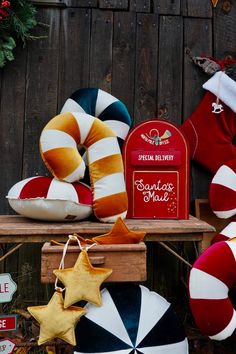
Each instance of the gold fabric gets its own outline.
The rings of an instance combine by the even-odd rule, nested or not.
[[[114,194],[108,195],[104,197],[97,199],[93,201],[93,207],[95,216],[99,215],[99,218],[107,218],[110,214],[110,216],[119,215],[123,213],[124,211],[128,209],[128,199],[126,191],[122,192],[121,192]],[[117,218],[113,219],[117,221]]]
[[[53,272],[60,281],[64,284],[65,288],[65,292],[64,307],[66,308],[75,303],[81,300],[85,300],[98,306],[102,306],[102,300],[100,292],[100,286],[105,280],[112,273],[112,269],[104,268],[92,267],[86,250],[81,251],[77,260],[73,268],[70,268],[58,270],[54,270]]]
[[[50,171],[57,179],[62,180],[75,171],[80,165],[83,160],[78,151],[76,147],[63,147],[59,148],[51,149],[43,153],[42,158],[43,156],[43,160],[47,167]]]
[[[64,132],[73,137],[73,138],[79,145],[81,139],[80,130],[76,119],[73,114],[69,112],[65,112],[65,113],[58,115],[52,119],[48,122],[44,129],[47,130],[58,130]]]
[[[47,305],[45,306],[38,306],[28,307],[28,310],[30,313],[37,321],[40,325],[40,333],[38,343],[40,345],[55,338],[59,338],[72,345],[76,344],[74,329],[81,316],[83,316],[86,312],[86,310],[80,307],[72,306],[66,309],[64,307],[64,303],[62,293],[56,291]]]
[[[121,218],[118,218],[114,224],[110,232],[106,233],[107,234],[102,235],[92,238],[92,242],[93,241],[98,244],[127,244],[138,243],[142,241],[146,234],[146,232],[138,231],[130,231],[124,222]]]
[[[87,136],[83,144],[86,148],[88,148],[92,145],[98,141],[108,137],[116,137],[115,133],[111,130],[108,125],[103,122],[99,119],[95,117],[93,123]]]
[[[122,156],[119,154],[113,154],[94,161],[94,162],[90,164],[89,168],[90,176],[92,176],[93,184],[95,183],[102,178],[110,174],[118,173],[123,172],[123,167]]]

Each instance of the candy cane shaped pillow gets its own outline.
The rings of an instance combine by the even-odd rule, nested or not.
[[[213,244],[220,241],[225,241],[236,237],[236,222],[234,217],[233,220],[224,228],[217,234],[215,235],[211,241],[211,244]]]
[[[213,211],[217,217],[222,218],[230,218],[236,214],[236,158],[225,163],[218,169],[211,182],[209,192],[209,199],[210,205]]]
[[[68,112],[77,112],[86,113],[90,115],[94,116],[105,122],[113,131],[116,134],[121,151],[124,141],[127,136],[130,129],[133,124],[133,121],[124,103],[113,96],[107,92],[100,89],[94,88],[83,88],[74,92],[66,101],[62,108],[61,113]],[[88,164],[86,151],[85,153],[80,148],[80,152],[84,161],[86,165],[85,175],[83,179],[84,183],[90,184],[89,179],[89,172],[87,166]]]
[[[53,118],[45,127],[42,132],[40,139],[40,149],[42,158],[48,168],[57,179],[72,182],[79,180],[83,177],[85,167],[82,159],[77,149],[77,145],[82,145],[87,149],[91,184],[93,192],[93,207],[94,213],[98,219],[104,222],[113,222],[119,217],[125,218],[127,212],[128,200],[125,186],[122,157],[117,139],[113,131],[107,125],[97,118],[84,113],[63,113]]]
[[[92,193],[91,188],[84,184],[79,182],[73,183],[68,183],[56,180],[51,177],[41,176],[36,176],[25,179],[15,184],[8,192],[7,198],[11,207],[18,213],[27,217],[40,220],[55,221],[72,221],[85,219],[92,214]]]
[[[190,305],[195,322],[203,334],[208,335],[211,339],[218,340],[223,340],[232,335],[236,327],[236,312],[230,299],[228,294],[230,289],[234,288],[236,284],[236,239],[218,242],[211,246],[200,255],[194,264],[189,276],[189,285]]]
[[[94,116],[105,122],[113,131],[117,136],[120,147],[122,147],[123,142],[128,134],[129,130],[133,123],[132,119],[124,103],[119,100],[110,94],[100,89],[94,88],[84,88],[76,91],[67,99],[60,113],[69,112],[77,112],[86,113],[90,115]]]

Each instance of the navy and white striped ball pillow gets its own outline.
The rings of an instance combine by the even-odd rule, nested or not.
[[[163,297],[143,286],[130,283],[118,283],[109,286],[102,290],[102,299],[103,305],[99,307],[89,303],[85,307],[87,311],[86,315],[81,318],[76,327],[76,343],[74,354],[83,354],[87,353],[100,354],[133,354],[137,353],[154,354],[162,353],[175,354],[188,354],[188,343],[183,326],[170,304]]]
[[[133,124],[133,121],[124,103],[110,94],[100,89],[96,88],[84,88],[76,91],[67,99],[60,113],[69,112],[77,112],[86,113],[93,116],[98,118],[106,123],[113,131],[117,137],[121,149],[124,141],[127,136],[129,131]]]

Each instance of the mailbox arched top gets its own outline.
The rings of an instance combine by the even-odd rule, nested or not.
[[[158,119],[147,120],[136,125],[130,132],[125,142],[124,149],[124,153],[132,144],[132,149],[154,150],[173,149],[180,149],[184,152],[188,153],[188,143],[183,134],[177,126],[167,121],[156,118]]]
[[[125,177],[129,203],[129,208],[127,217],[134,218],[152,218],[185,219],[189,218],[189,152],[187,140],[183,134],[177,126],[164,120],[158,119],[152,119],[140,123],[131,130],[125,142],[123,151],[125,170]]]

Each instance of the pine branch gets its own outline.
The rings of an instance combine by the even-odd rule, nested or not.
[[[18,38],[23,42],[23,47],[28,40],[33,40],[45,38],[48,36],[36,36],[31,33],[31,30],[37,26],[42,24],[37,22],[36,17],[36,9],[29,0],[0,0],[0,67],[3,67],[7,61],[11,61],[15,59],[14,58],[13,51],[16,45],[15,43],[15,39]],[[45,28],[48,25],[43,24]]]

